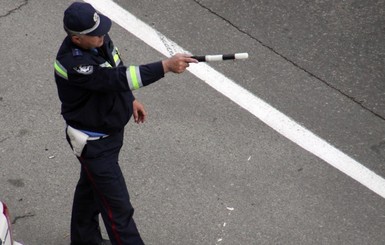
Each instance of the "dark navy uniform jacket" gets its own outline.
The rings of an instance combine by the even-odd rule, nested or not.
[[[124,67],[117,48],[106,34],[103,46],[97,49],[87,50],[81,49],[71,42],[70,37],[66,37],[61,46],[56,57],[55,68],[55,79],[57,86],[59,97],[62,103],[61,112],[67,124],[77,129],[107,134],[112,134],[123,129],[132,115],[134,98],[132,90],[148,85],[164,77],[164,71],[161,61],[145,65]]]

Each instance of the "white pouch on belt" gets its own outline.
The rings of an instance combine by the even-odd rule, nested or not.
[[[76,156],[80,157],[82,152],[84,148],[87,143],[87,139],[90,137],[88,135],[68,125],[67,128],[67,133],[69,137],[74,153]]]

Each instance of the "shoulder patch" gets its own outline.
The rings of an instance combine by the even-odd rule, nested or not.
[[[78,66],[73,68],[77,73],[85,75],[88,75],[93,73],[93,66],[91,65],[80,65]]]
[[[83,56],[83,53],[80,49],[74,48],[72,50],[72,55],[75,57],[79,56]]]

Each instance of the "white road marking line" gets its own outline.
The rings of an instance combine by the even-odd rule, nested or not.
[[[200,63],[192,65],[188,68],[190,72],[245,109],[254,115],[269,126],[296,144],[333,166],[357,181],[385,199],[385,179],[375,173],[333,146],[276,109],[237,84],[205,63]],[[99,11],[110,18],[116,23],[164,55],[168,57],[177,52],[184,53],[190,53],[178,45],[112,1],[110,0],[84,0],[91,4]]]

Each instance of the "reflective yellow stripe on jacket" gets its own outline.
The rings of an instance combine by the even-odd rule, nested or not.
[[[129,66],[127,69],[126,74],[129,86],[131,90],[135,90],[138,89],[143,86],[140,74],[139,66]]]
[[[118,49],[116,46],[112,53],[112,56],[117,67],[119,65],[121,61]]]
[[[55,72],[57,75],[67,80],[68,80],[68,74],[66,69],[61,65],[59,61],[56,60],[54,64]]]

